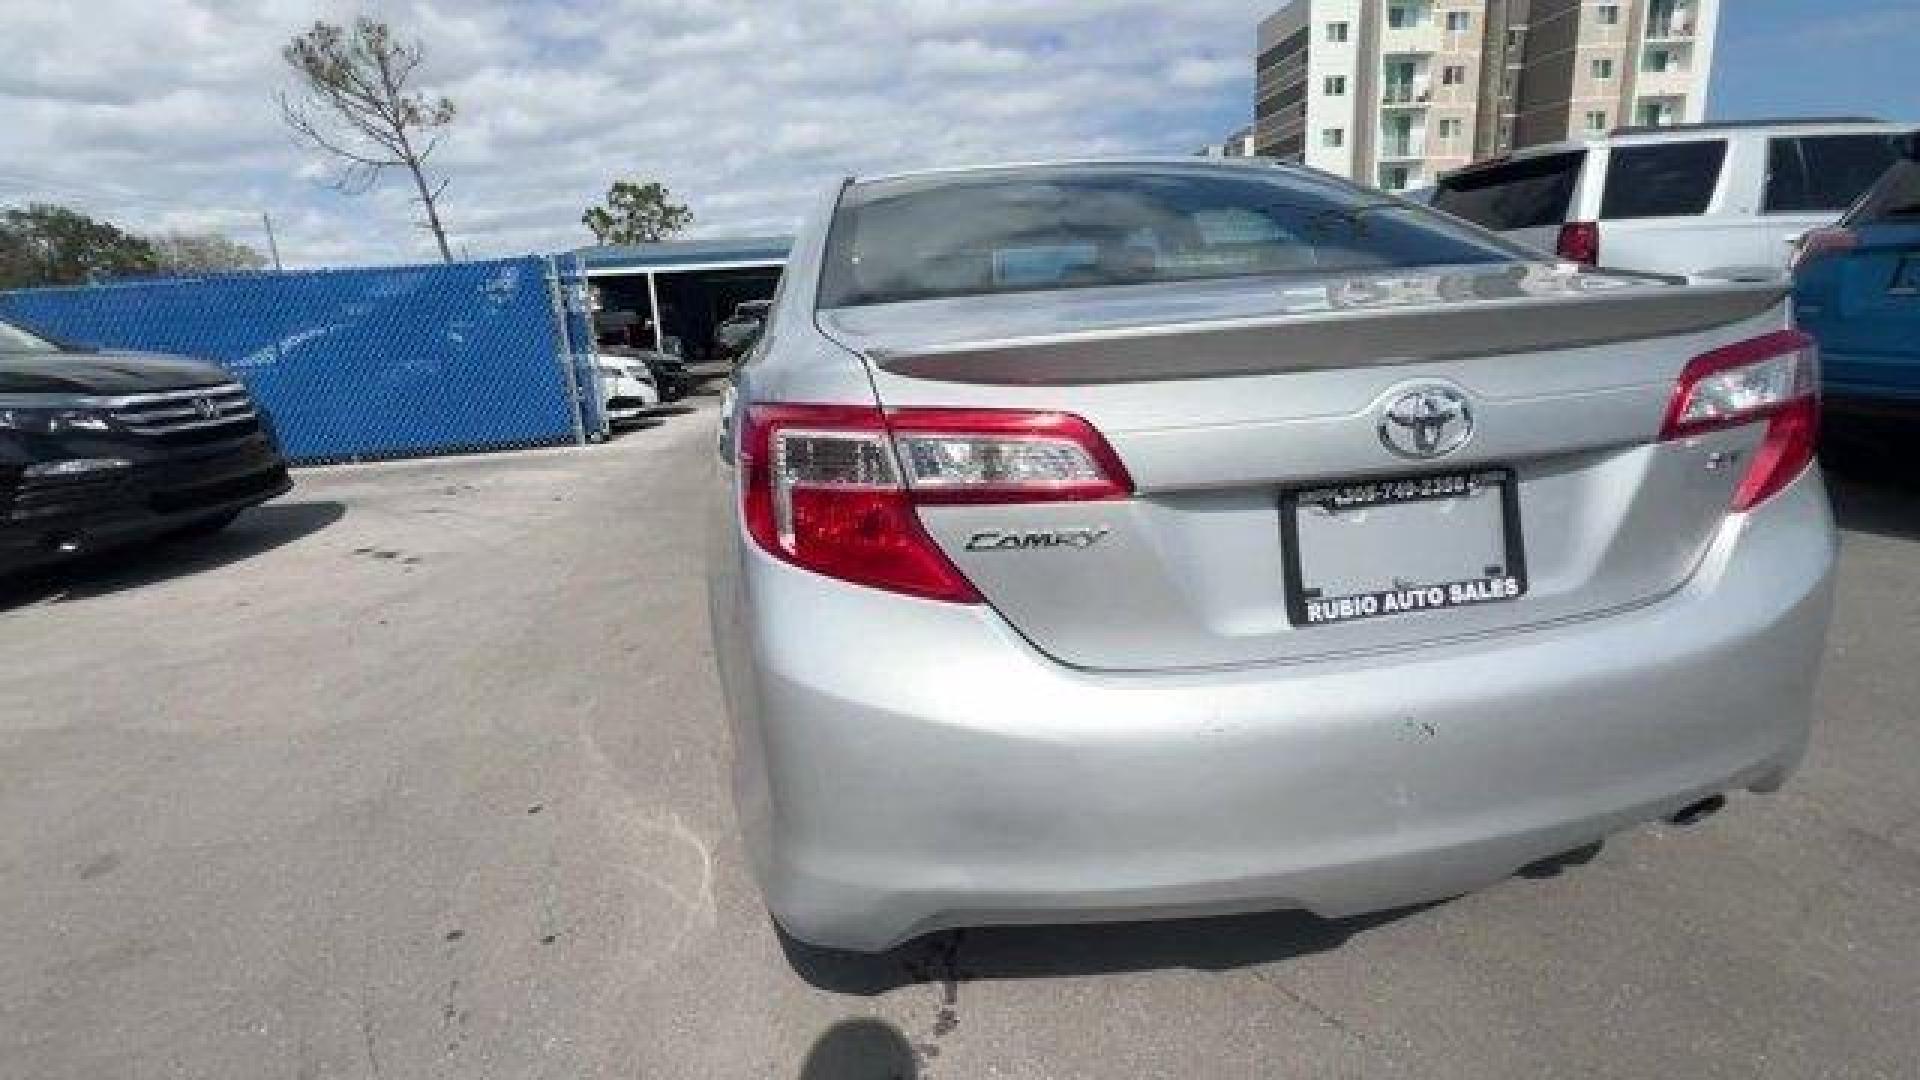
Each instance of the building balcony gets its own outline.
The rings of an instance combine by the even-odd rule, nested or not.
[[[1431,87],[1417,83],[1397,83],[1389,82],[1382,85],[1381,102],[1383,107],[1417,108],[1430,104],[1432,97]]]
[[[1431,22],[1421,24],[1382,28],[1380,35],[1380,48],[1383,53],[1420,54],[1432,53],[1444,45],[1445,33],[1441,26]]]
[[[1639,125],[1652,127],[1671,126],[1684,121],[1687,102],[1683,96],[1664,95],[1656,97],[1644,97],[1637,102],[1634,112],[1634,120]]]
[[[1426,148],[1422,139],[1416,138],[1394,138],[1390,137],[1382,140],[1378,154],[1379,159],[1383,162],[1396,161],[1423,160],[1426,156]]]
[[[1691,73],[1682,69],[1669,69],[1665,71],[1642,71],[1638,76],[1636,84],[1637,93],[1646,96],[1673,95],[1684,95],[1693,89],[1696,81]]]
[[[1692,41],[1696,35],[1696,24],[1690,16],[1649,23],[1646,28],[1645,37],[1650,41]]]

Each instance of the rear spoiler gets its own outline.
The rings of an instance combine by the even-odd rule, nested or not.
[[[1789,288],[1784,282],[1703,282],[1683,287],[1631,287],[1571,294],[1385,308],[1360,308],[1213,321],[1118,327],[905,349],[868,347],[865,354],[882,370],[903,376],[955,382],[1006,385],[1080,385],[1266,374],[1441,361],[1472,357],[1602,345],[1699,332],[1758,316],[1782,304]]]

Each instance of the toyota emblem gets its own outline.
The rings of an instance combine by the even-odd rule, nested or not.
[[[1379,435],[1384,447],[1400,457],[1419,460],[1443,457],[1465,445],[1474,434],[1474,421],[1470,405],[1464,393],[1452,386],[1433,384],[1406,391],[1393,399],[1379,422]]]

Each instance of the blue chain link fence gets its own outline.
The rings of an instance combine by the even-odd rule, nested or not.
[[[0,293],[0,316],[67,341],[106,348],[172,353],[215,361],[243,381],[273,416],[289,458],[306,463],[489,450],[584,441],[606,431],[596,382],[584,276],[576,258],[559,256],[434,265],[182,278]]]

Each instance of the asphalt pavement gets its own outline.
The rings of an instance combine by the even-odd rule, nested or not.
[[[301,471],[296,492],[209,541],[163,546],[0,587],[0,1077],[554,1077],[1461,1077],[1914,1077],[1920,1069],[1920,492],[1852,484],[1835,488],[1845,530],[1838,609],[1809,764],[1781,794],[1734,797],[1726,811],[1689,829],[1653,825],[1481,893],[1420,909],[1334,923],[1287,913],[1210,920],[946,933],[865,962],[786,952],[745,873],[725,791],[727,748],[705,632],[700,503],[713,438],[710,400],[602,446]]]

